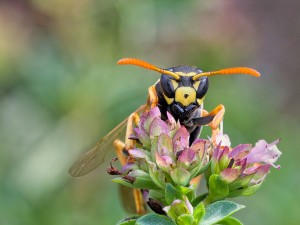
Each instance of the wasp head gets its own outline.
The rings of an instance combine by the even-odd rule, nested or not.
[[[184,66],[179,66],[165,69],[178,75],[178,78],[167,74],[161,74],[160,84],[163,96],[169,106],[169,108],[174,116],[180,119],[190,118],[191,114],[201,105],[209,86],[208,79],[207,77],[200,77],[194,80],[193,77],[198,74],[203,72],[199,69],[194,67]]]
[[[215,71],[206,72],[202,72],[201,70],[194,67],[184,66],[173,67],[168,69],[162,69],[142,60],[134,58],[125,58],[118,61],[118,64],[123,65],[129,64],[138,66],[161,73],[161,79],[157,84],[162,93],[161,94],[164,101],[164,106],[167,106],[168,110],[170,110],[173,116],[182,121],[185,121],[192,117],[196,111],[201,105],[205,95],[208,89],[208,76],[223,75],[244,74],[259,77],[260,73],[255,70],[250,68],[244,67],[227,68]],[[157,93],[159,98],[159,93]]]

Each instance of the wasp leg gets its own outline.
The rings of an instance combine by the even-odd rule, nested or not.
[[[143,196],[142,191],[141,189],[133,189],[134,199],[135,200],[136,212],[137,214],[141,215],[146,213],[146,209],[145,209]]]
[[[114,145],[116,152],[118,158],[122,166],[124,166],[127,162],[127,157],[124,153],[125,150],[126,152],[125,143],[121,141],[118,139],[114,141]]]
[[[130,158],[128,158],[128,153],[127,155],[128,150],[133,148],[134,146],[134,140],[129,139],[129,137],[133,132],[133,123],[137,126],[140,120],[139,114],[135,112],[133,113],[132,113],[128,119],[126,132],[125,143],[121,142],[122,141],[116,140],[114,143],[117,153],[122,165],[123,166],[129,162],[130,162]],[[133,193],[136,210],[137,215],[138,214],[144,214],[146,211],[144,205],[143,197],[142,192],[140,189],[133,189]]]
[[[206,112],[208,111],[203,111],[203,114],[207,116],[212,115],[214,115],[214,119],[213,120],[209,125],[211,127],[212,131],[212,136],[211,136],[213,143],[215,146],[219,143],[216,142],[216,137],[219,133],[223,133],[223,119],[225,111],[225,107],[221,104],[214,109],[214,110],[209,113]]]
[[[135,112],[133,113],[129,116],[127,124],[125,140],[126,150],[132,149],[134,146],[134,142],[136,141],[129,139],[129,138],[132,133],[133,135],[133,124],[134,122],[135,126],[137,126],[140,120],[140,118],[138,114],[138,113]]]
[[[219,126],[223,120],[223,119],[225,112],[225,107],[221,104],[219,105],[213,110],[209,113],[208,113],[204,110],[203,109],[203,113],[205,117],[209,116],[213,116],[214,117],[212,121],[209,125],[212,129],[212,130],[216,130]]]
[[[155,87],[155,85],[153,85],[149,87],[148,90],[148,104],[149,104],[151,108],[155,108],[156,107],[158,103],[158,99]]]

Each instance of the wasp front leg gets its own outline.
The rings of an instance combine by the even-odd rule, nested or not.
[[[202,115],[205,116],[212,116],[214,117],[211,123],[207,124],[211,127],[212,131],[212,139],[215,145],[219,144],[217,143],[216,142],[216,137],[220,132],[223,133],[223,120],[225,112],[225,107],[221,104],[220,104],[213,110],[209,113],[207,111],[203,110]]]
[[[128,119],[126,132],[125,143],[119,140],[115,140],[114,144],[116,151],[116,153],[120,161],[122,166],[124,166],[132,160],[129,157],[128,150],[134,148],[134,140],[129,139],[129,137],[133,132],[133,127],[138,125],[140,119],[138,113],[134,112],[136,113],[132,113]],[[134,202],[137,215],[138,214],[145,214],[146,210],[144,206],[144,202],[142,192],[140,189],[134,189],[132,190],[127,188],[123,188],[123,192],[132,191],[133,191]],[[130,205],[130,203],[126,202],[125,201],[124,205]],[[123,199],[126,199],[126,195],[125,198]]]
[[[209,113],[207,111],[203,110],[202,116],[210,116],[214,117],[211,123],[208,124],[212,129],[213,130],[219,129],[218,128],[221,123],[222,123],[225,112],[225,107],[221,104],[220,104],[213,110]]]
[[[133,135],[133,124],[138,125],[140,119],[138,113],[135,112],[131,114],[128,119],[127,124],[125,139],[125,143],[121,141],[118,139],[114,141],[114,145],[118,158],[120,161],[122,166],[123,166],[128,163],[128,150],[133,148],[134,146],[134,140],[129,139],[129,137],[132,133]]]
[[[155,85],[153,85],[149,87],[148,90],[148,102],[147,100],[148,105],[152,108],[155,108],[156,107],[158,103],[158,99],[155,87]]]

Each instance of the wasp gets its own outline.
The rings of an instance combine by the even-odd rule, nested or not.
[[[225,111],[224,105],[219,105],[209,113],[203,109],[203,102],[209,87],[209,77],[217,75],[223,75],[244,74],[259,77],[260,73],[254,69],[243,67],[227,68],[215,71],[205,72],[198,68],[189,66],[178,66],[165,69],[159,68],[149,63],[139,59],[131,58],[125,58],[118,61],[118,65],[134,65],[158,72],[162,75],[159,80],[153,85],[149,87],[147,103],[141,106],[97,143],[94,147],[80,157],[69,170],[69,174],[74,177],[80,177],[92,171],[104,162],[105,155],[109,151],[110,146],[114,146],[122,165],[127,164],[128,153],[124,157],[124,152],[134,147],[134,141],[128,138],[133,132],[133,126],[139,122],[139,114],[154,107],[159,107],[163,119],[167,119],[167,111],[187,129],[190,134],[190,145],[199,135],[203,125],[209,125],[213,130],[217,129],[223,118]],[[140,197],[137,192],[134,196],[136,202],[141,202]],[[119,138],[125,135],[125,144]],[[142,209],[137,206],[137,211],[141,212]]]

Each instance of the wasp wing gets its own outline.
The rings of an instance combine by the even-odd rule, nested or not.
[[[133,189],[126,186],[120,185],[119,186],[119,191],[121,199],[122,204],[124,209],[129,213],[132,214],[136,214],[136,207],[134,198]]]
[[[125,137],[126,129],[128,118],[127,118],[123,121],[98,142],[95,146],[85,153],[73,164],[69,170],[69,174],[74,177],[79,177],[83,176],[97,168],[97,167],[103,163],[106,155],[108,151],[112,149],[114,141],[119,138]],[[146,105],[143,105],[137,109],[136,112],[140,113],[146,109]]]

